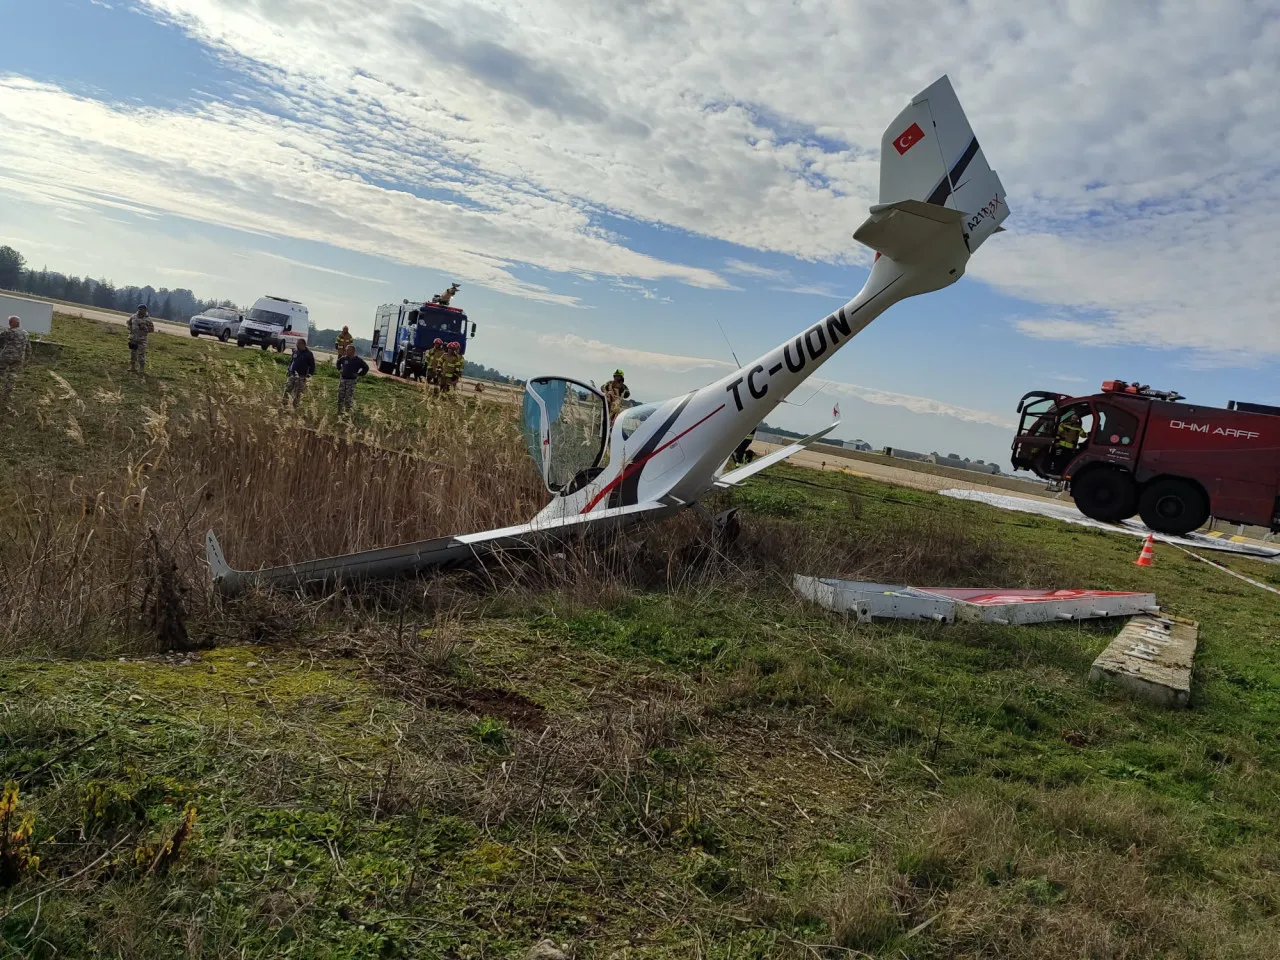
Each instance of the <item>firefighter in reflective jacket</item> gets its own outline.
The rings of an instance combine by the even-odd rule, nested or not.
[[[1060,472],[1073,457],[1086,433],[1078,411],[1072,410],[1067,415],[1058,425],[1054,444],[1053,459],[1055,466],[1054,473]]]
[[[461,378],[465,365],[465,358],[461,355],[459,341],[449,342],[443,361],[442,374],[442,389],[447,392],[452,391],[456,384]]]
[[[439,389],[446,352],[442,339],[437,337],[434,341],[426,356],[427,381],[429,385],[434,385]]]
[[[346,347],[354,344],[354,339],[349,331],[348,326],[344,325],[341,331],[335,339],[335,352],[340,359],[345,353]]]

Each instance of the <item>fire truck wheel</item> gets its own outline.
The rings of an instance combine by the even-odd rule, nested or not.
[[[1083,514],[1101,522],[1115,523],[1132,516],[1135,512],[1137,499],[1133,481],[1129,474],[1115,469],[1101,468],[1092,470],[1072,481],[1071,490],[1074,501]]]
[[[1183,479],[1170,477],[1154,481],[1142,492],[1139,502],[1139,512],[1142,520],[1149,528],[1157,532],[1173,535],[1183,535],[1200,527],[1208,518],[1209,509],[1206,497],[1196,485]]]

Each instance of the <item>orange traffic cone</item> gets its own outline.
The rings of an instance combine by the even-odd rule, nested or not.
[[[1154,541],[1154,536],[1149,534],[1144,543],[1139,558],[1134,562],[1136,566],[1147,567],[1152,566]]]

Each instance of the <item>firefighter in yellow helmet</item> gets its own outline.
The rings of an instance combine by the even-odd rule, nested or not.
[[[442,373],[446,354],[446,350],[442,339],[438,337],[433,340],[432,345],[426,356],[427,380],[428,385],[434,385],[437,393],[441,388]]]
[[[442,375],[442,389],[446,392],[451,392],[461,378],[465,365],[465,360],[460,351],[460,345],[458,341],[449,342],[443,362]]]
[[[624,372],[620,369],[616,369],[612,379],[603,387],[603,393],[608,401],[611,419],[615,419],[626,408],[626,402],[630,397],[630,392],[625,382]]]
[[[1060,421],[1057,427],[1052,459],[1053,473],[1061,472],[1074,457],[1086,434],[1079,411],[1072,409]]]
[[[341,331],[335,339],[335,352],[339,358],[345,355],[345,351],[347,346],[353,345],[354,339],[349,330],[348,326],[344,325]]]

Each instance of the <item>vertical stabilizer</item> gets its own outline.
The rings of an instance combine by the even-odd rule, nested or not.
[[[918,94],[888,127],[882,139],[879,204],[884,205],[911,199],[949,208],[964,214],[963,230],[970,253],[995,231],[1008,214],[1005,192],[996,173],[991,169],[946,75]]]

